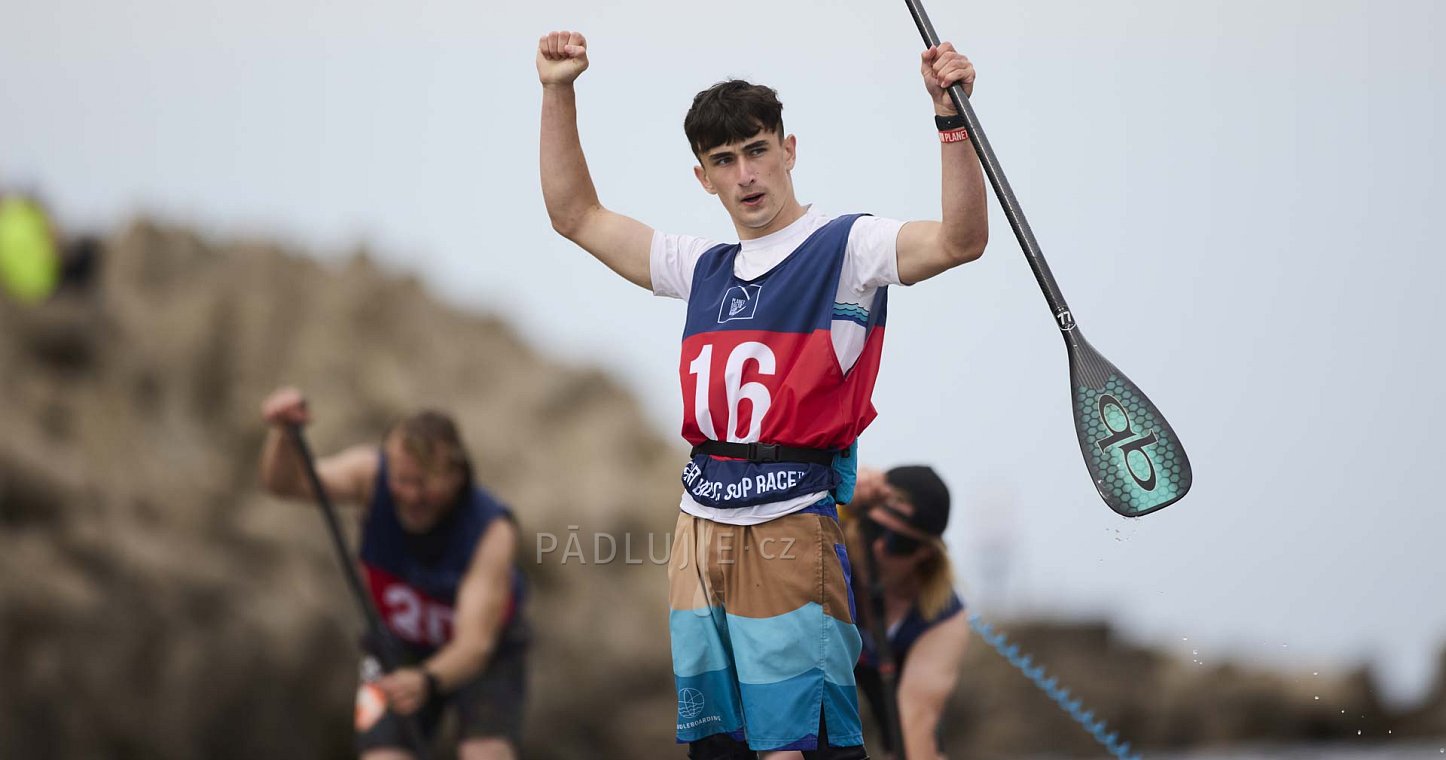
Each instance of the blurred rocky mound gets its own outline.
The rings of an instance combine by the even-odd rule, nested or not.
[[[321,452],[373,439],[396,414],[423,404],[452,410],[461,422],[482,479],[517,509],[522,525],[521,559],[533,585],[534,654],[526,758],[681,758],[672,738],[673,697],[667,645],[664,568],[655,563],[674,522],[680,450],[645,424],[634,401],[599,372],[539,357],[500,321],[442,306],[411,279],[381,271],[363,255],[327,265],[269,244],[207,241],[183,229],[142,222],[108,239],[92,293],[68,293],[31,310],[0,301],[0,758],[349,758],[358,623],[314,507],[270,500],[256,488],[260,399],[275,386],[294,383],[308,392],[316,419],[311,442]],[[1137,749],[1237,742],[1327,740],[1369,733],[1446,734],[1446,683],[1438,684],[1429,703],[1403,717],[1385,714],[1364,675],[1312,678],[1185,664],[1118,640],[1104,626],[1019,623],[1006,630]],[[1005,758],[1047,752],[1100,756],[1094,741],[977,637],[945,721],[944,748],[955,758]]]
[[[516,508],[524,531],[520,555],[533,582],[536,626],[530,757],[622,756],[634,746],[671,746],[671,678],[666,644],[665,569],[651,564],[560,564],[571,525],[589,545],[594,533],[668,534],[674,522],[679,454],[644,424],[635,403],[597,371],[544,361],[498,321],[439,305],[413,280],[381,273],[364,255],[330,266],[263,243],[214,244],[184,230],[140,222],[107,241],[94,293],[65,295],[32,310],[0,304],[0,758],[312,758],[349,756],[358,621],[315,509],[262,496],[256,486],[260,399],[279,383],[297,384],[307,392],[317,421],[310,434],[319,452],[375,439],[397,414],[421,404],[452,410],[460,421],[483,480]],[[558,550],[536,563],[536,533],[557,534]]]

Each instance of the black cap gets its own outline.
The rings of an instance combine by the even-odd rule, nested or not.
[[[914,507],[913,516],[907,521],[914,527],[934,536],[942,535],[947,525],[950,511],[950,495],[947,487],[931,467],[919,465],[894,467],[885,473],[885,480],[901,493]]]

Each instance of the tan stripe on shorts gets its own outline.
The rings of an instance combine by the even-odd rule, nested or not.
[[[812,601],[823,606],[825,613],[843,622],[854,623],[848,605],[848,587],[834,546],[844,542],[837,520],[815,513],[791,514],[753,526],[733,526],[680,512],[673,545],[669,570],[670,587],[669,604],[672,610],[701,610],[720,605],[730,614],[755,618],[768,618],[792,612]]]

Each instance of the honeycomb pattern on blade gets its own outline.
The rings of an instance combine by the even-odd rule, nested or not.
[[[1174,501],[1189,489],[1192,477],[1184,452],[1168,427],[1163,424],[1147,400],[1135,392],[1129,382],[1112,374],[1101,390],[1096,390],[1083,386],[1076,388],[1077,433],[1099,490],[1130,513],[1137,514]],[[1152,435],[1156,438],[1153,442],[1145,442]]]

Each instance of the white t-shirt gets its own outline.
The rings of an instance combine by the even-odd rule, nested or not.
[[[897,263],[897,236],[904,222],[863,215],[854,222],[849,234],[835,303],[853,306],[867,315],[879,287],[900,284]],[[697,263],[704,252],[720,243],[700,238],[655,231],[651,244],[650,271],[654,295],[688,300]],[[735,276],[747,280],[762,276],[782,261],[819,228],[834,218],[808,209],[800,219],[782,229],[761,238],[743,241],[735,262]],[[679,505],[684,512],[725,524],[754,525],[797,511],[822,499],[828,493],[820,492],[782,501],[728,509],[710,508],[698,503],[684,491]],[[846,373],[860,357],[867,334],[866,328],[851,320],[834,318],[831,328],[832,340],[841,366]]]

